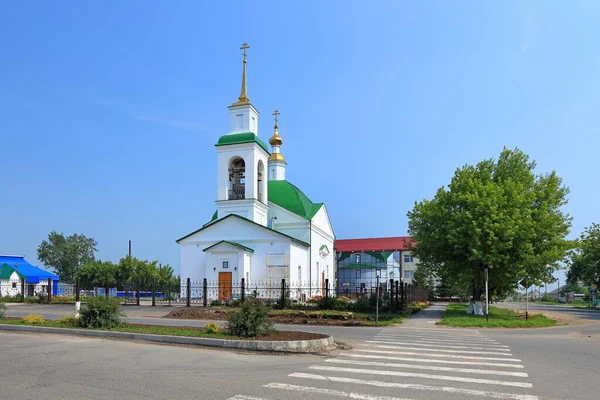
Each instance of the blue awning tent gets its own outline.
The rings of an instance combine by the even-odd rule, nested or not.
[[[7,264],[26,277],[26,284],[37,284],[41,282],[46,282],[50,278],[52,281],[53,290],[51,291],[55,294],[58,286],[59,277],[57,275],[32,265],[24,259],[24,256],[8,255],[0,255],[0,265]]]

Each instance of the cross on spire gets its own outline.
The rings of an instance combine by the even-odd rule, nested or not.
[[[272,115],[274,116],[275,126],[279,125],[278,124],[278,117],[280,114],[280,112],[276,109],[273,113]]]
[[[250,48],[250,47],[245,41],[242,46],[242,47],[239,48],[243,50],[243,62],[246,63],[246,59],[247,55],[246,53],[246,49]]]

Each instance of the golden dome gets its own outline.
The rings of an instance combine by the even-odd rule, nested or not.
[[[269,143],[273,146],[281,146],[283,142],[282,138],[280,137],[278,133],[278,128],[276,124],[275,126],[274,133],[270,139],[269,138]]]
[[[269,161],[280,161],[285,162],[284,158],[281,153],[272,153],[270,157],[269,156]]]

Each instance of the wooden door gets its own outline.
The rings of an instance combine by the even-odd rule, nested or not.
[[[219,300],[222,300],[226,298],[231,299],[232,289],[232,272],[219,272],[218,279],[219,294],[218,295]]]
[[[325,273],[323,270],[322,275],[322,296],[325,297],[326,295],[326,284],[325,277]]]

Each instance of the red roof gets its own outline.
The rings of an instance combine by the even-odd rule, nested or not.
[[[370,238],[356,239],[346,239],[336,240],[334,245],[336,252],[356,252],[379,251],[403,251],[410,250],[412,245],[415,245],[412,237],[409,236],[405,237]]]

